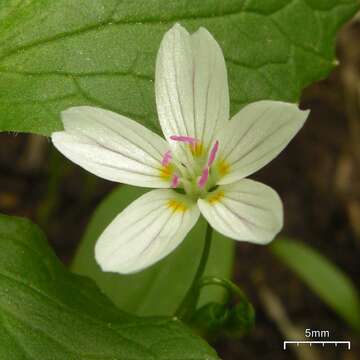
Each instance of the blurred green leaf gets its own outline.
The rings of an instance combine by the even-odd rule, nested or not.
[[[4,0],[0,3],[0,130],[26,131],[48,135],[61,127],[59,112],[69,106],[90,104],[112,110],[131,117],[156,130],[157,126],[153,84],[156,54],[163,35],[175,22],[179,22],[192,31],[203,25],[210,30],[223,48],[227,63],[229,76],[232,113],[236,112],[245,104],[261,99],[273,99],[294,102],[298,101],[301,90],[307,85],[326,76],[334,66],[334,51],[335,35],[340,26],[359,9],[359,0],[206,0],[189,2],[188,0],[139,0],[135,1],[105,0],[50,0],[34,1]]]
[[[195,336],[177,320],[169,318],[139,318],[120,311],[102,294],[91,280],[69,273],[50,250],[41,231],[27,220],[0,215],[0,358],[4,360],[20,359],[83,360],[158,359],[169,360],[174,359],[202,360],[217,359],[216,354],[203,340]]]
[[[190,321],[191,327],[195,329],[197,332],[203,336],[216,335],[226,324],[228,322],[230,310],[226,304],[222,304],[214,302],[210,302],[197,309]]]
[[[360,331],[360,302],[359,293],[349,278],[335,265],[317,251],[299,241],[284,239],[274,241],[271,247],[272,252],[291,269],[326,303],[342,317],[354,328]]]
[[[220,333],[230,337],[239,338],[250,332],[254,325],[255,321],[255,310],[243,290],[230,280],[216,277],[203,277],[200,283],[200,288],[211,286],[220,286],[227,290],[227,299],[223,303],[209,302],[203,306],[198,308],[191,318],[190,321],[191,326],[199,333],[205,336],[210,336],[220,334]]]
[[[250,302],[243,298],[231,309],[229,316],[229,320],[226,329],[226,333],[230,336],[237,337],[241,337],[248,333],[253,327],[255,323],[255,310]]]
[[[142,272],[125,276],[121,275],[102,272],[94,259],[94,247],[97,239],[104,229],[113,219],[116,215],[130,203],[148,190],[125,185],[123,185],[111,193],[96,210],[78,250],[71,269],[80,274],[88,276],[96,281],[98,285],[120,308],[138,315],[173,315],[180,304],[191,284],[200,260],[204,244],[206,225],[205,221],[201,220],[190,233],[182,244],[173,253],[157,264]],[[214,232],[208,264],[205,271],[206,275],[213,276],[230,277],[233,263],[234,242]],[[216,288],[206,288],[201,292],[200,305],[212,300],[215,301],[223,299],[224,290]]]
[[[251,303],[243,298],[236,305],[232,306],[229,304],[223,304],[212,302],[210,302],[203,306],[197,309],[190,321],[190,325],[200,334],[207,337],[221,333],[229,337],[240,338],[250,332],[254,325],[255,321],[255,312]]]
[[[0,215],[0,359],[64,359],[68,360],[93,359],[167,359],[217,359],[216,355],[201,339],[196,337],[178,321],[170,318],[141,318],[119,311],[99,290],[92,281],[68,272],[51,251],[41,231],[27,220]]]

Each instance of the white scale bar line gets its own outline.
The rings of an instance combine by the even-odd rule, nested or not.
[[[304,341],[297,340],[293,341],[284,341],[283,344],[283,349],[286,350],[287,343],[288,344],[296,344],[298,347],[300,343],[301,344],[309,344],[310,346],[313,344],[322,344],[322,346],[325,346],[325,344],[335,344],[336,347],[338,343],[339,344],[346,344],[349,350],[351,349],[351,345],[350,341]]]

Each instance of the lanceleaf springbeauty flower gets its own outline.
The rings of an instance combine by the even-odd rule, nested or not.
[[[226,66],[221,49],[210,33],[203,27],[191,35],[182,27],[176,24],[163,38],[157,58],[155,83],[156,101],[159,120],[165,139],[129,118],[99,108],[84,106],[71,108],[61,113],[65,131],[52,133],[52,140],[57,149],[74,162],[96,175],[109,180],[132,185],[159,189],[150,191],[133,202],[115,218],[98,239],[95,249],[96,260],[104,271],[127,273],[139,271],[162,259],[178,246],[198,220],[201,213],[212,227],[226,236],[236,240],[265,244],[272,240],[283,226],[282,202],[276,192],[268,186],[245,178],[264,166],[279,154],[304,124],[309,111],[302,111],[294,104],[271,101],[258,101],[246,106],[229,121],[229,95]]]

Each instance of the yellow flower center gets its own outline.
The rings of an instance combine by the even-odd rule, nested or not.
[[[167,203],[168,208],[170,208],[174,213],[177,212],[184,212],[188,209],[187,205],[183,202],[180,201],[176,199],[169,199]]]

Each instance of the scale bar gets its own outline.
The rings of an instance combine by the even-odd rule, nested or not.
[[[284,341],[283,344],[283,349],[286,350],[287,346],[287,344],[296,344],[298,347],[300,343],[301,344],[309,344],[310,346],[313,344],[322,344],[324,347],[325,345],[326,344],[335,344],[336,347],[339,344],[346,344],[349,351],[351,349],[351,345],[350,341],[304,341],[296,340],[294,341]]]

